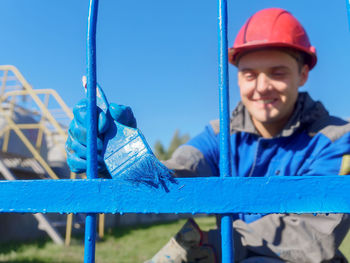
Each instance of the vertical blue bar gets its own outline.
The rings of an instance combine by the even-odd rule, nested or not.
[[[348,21],[348,25],[350,31],[350,0],[346,0],[347,13]]]
[[[97,215],[95,214],[90,213],[89,215],[88,213],[85,222],[85,236],[84,257],[84,263],[94,263],[95,261],[95,245],[96,239]]]
[[[87,146],[87,178],[92,179],[97,178],[97,120],[96,97],[96,55],[96,30],[98,7],[98,0],[90,0],[88,20],[87,41],[87,84],[88,106],[87,136],[88,145]],[[85,263],[91,263],[95,262],[95,252],[96,230],[96,214],[87,214],[85,228],[85,237],[84,260]]]
[[[227,35],[227,0],[218,0],[218,34],[219,50],[218,54],[219,58],[219,70],[218,74],[219,78],[219,96],[220,118],[220,177],[231,176],[231,165],[230,130],[229,94],[228,83],[228,58]],[[222,263],[229,263],[234,262],[232,226],[232,216],[227,214],[222,216],[221,223],[221,235],[222,257]]]

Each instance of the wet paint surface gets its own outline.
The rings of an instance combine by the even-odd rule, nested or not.
[[[122,180],[95,179],[83,180],[42,180],[0,181],[0,212],[13,212],[34,213],[38,212],[71,213],[194,213],[274,213],[350,213],[350,176],[322,176],[304,177],[234,178],[189,178],[177,179],[177,183],[169,184],[167,193],[162,187],[156,188],[141,184],[135,184]]]

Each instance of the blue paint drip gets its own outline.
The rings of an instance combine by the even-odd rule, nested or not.
[[[89,142],[87,146],[87,179],[93,179],[98,177],[97,170],[97,119],[96,96],[96,89],[95,89],[97,81],[96,66],[96,29],[98,9],[98,0],[90,0],[88,20],[87,41],[87,83],[88,105],[87,135],[87,141]],[[88,214],[86,218],[85,231],[85,240],[84,263],[91,263],[95,262],[95,249],[96,227],[96,214]]]
[[[220,116],[220,177],[224,177],[231,176],[231,165],[230,132],[229,103],[228,76],[228,57],[227,34],[227,0],[218,0],[218,34],[219,52],[218,56],[219,62],[219,68],[218,72],[219,82],[219,94]],[[233,262],[234,255],[233,250],[232,225],[232,216],[228,214],[222,217],[221,222],[222,263],[229,263]]]

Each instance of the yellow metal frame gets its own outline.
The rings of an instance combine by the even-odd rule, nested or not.
[[[0,131],[0,137],[3,137],[2,151],[7,153],[11,131],[14,131],[16,135],[20,138],[23,143],[52,179],[59,179],[59,178],[40,154],[41,147],[44,133],[49,136],[55,133],[59,135],[65,141],[67,137],[67,129],[55,119],[53,112],[57,111],[62,112],[65,119],[69,121],[73,118],[73,113],[56,91],[51,89],[33,89],[16,67],[11,65],[0,65],[0,71],[4,72],[0,77],[1,84],[0,89],[0,114],[4,116],[8,125]],[[39,117],[41,121],[33,123],[19,124],[15,122],[13,117],[16,107],[24,108],[18,104],[20,98],[26,98],[28,97],[33,101],[37,108],[37,111],[32,108],[25,108],[23,109]],[[67,214],[65,246],[70,244],[73,219],[73,214]],[[34,143],[29,140],[23,130],[37,130],[37,137]],[[99,220],[99,237],[103,239],[104,233],[104,215],[100,213]],[[52,97],[60,107],[57,109],[49,109],[49,103]],[[6,85],[11,81],[16,83],[16,85]],[[70,177],[75,179],[76,175],[72,172]],[[60,150],[64,154],[66,154],[63,146]],[[44,96],[43,100],[38,96]]]
[[[40,150],[44,133],[51,135],[53,132],[59,134],[65,141],[67,137],[67,132],[57,120],[56,120],[48,107],[50,97],[54,98],[60,107],[60,109],[65,115],[68,120],[72,120],[73,116],[72,112],[55,90],[49,89],[34,90],[30,84],[26,80],[16,67],[9,65],[0,65],[0,71],[4,72],[1,79],[2,83],[0,93],[0,112],[5,118],[8,125],[0,133],[4,138],[2,147],[2,151],[6,152],[8,149],[8,145],[11,131],[14,131],[16,135],[20,138],[23,143],[52,179],[58,179],[58,177],[43,158],[40,156]],[[24,97],[30,97],[39,110],[35,111],[32,109],[24,109],[33,114],[41,117],[40,123],[18,124],[14,121],[13,115],[16,107],[20,107],[18,101]],[[33,144],[26,136],[22,130],[30,129],[38,131],[36,142]],[[7,81],[15,81],[19,85],[7,85]],[[43,102],[39,97],[39,95],[45,95]],[[62,154],[65,154],[64,147],[61,147]],[[47,127],[48,125],[52,127],[52,131]]]

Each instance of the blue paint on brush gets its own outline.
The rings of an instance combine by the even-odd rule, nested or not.
[[[109,128],[104,137],[104,160],[108,171],[113,179],[120,178],[136,183],[142,183],[157,188],[160,186],[167,190],[167,184],[176,182],[173,176],[174,172],[170,170],[157,159],[153,153],[145,138],[139,129],[129,127],[114,121]],[[106,114],[109,119],[112,119],[108,110],[109,104],[107,99],[101,87],[97,83],[96,94],[96,102],[98,107]],[[85,81],[83,77],[83,85]]]

